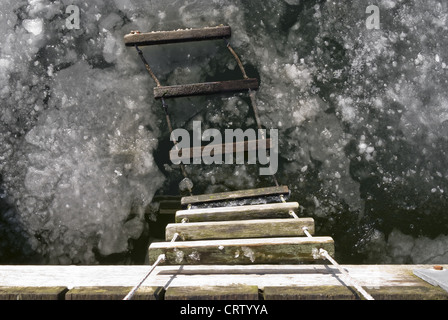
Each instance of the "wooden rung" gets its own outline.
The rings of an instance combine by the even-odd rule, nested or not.
[[[177,232],[183,241],[198,240],[227,239],[258,238],[287,237],[293,237],[304,236],[303,227],[307,227],[309,232],[312,234],[314,233],[314,220],[311,218],[302,218],[298,219],[274,219],[252,220],[229,221],[211,222],[185,223],[178,223],[168,224],[166,228],[166,241],[170,241]]]
[[[166,261],[162,262],[167,265],[178,265],[182,264],[199,265],[222,264],[238,265],[251,264],[299,264],[305,262],[312,262],[321,260],[323,258],[317,254],[320,248],[326,250],[332,257],[334,254],[334,240],[330,237],[288,237],[284,238],[237,239],[221,240],[188,241],[174,242],[153,242],[148,249],[149,263],[153,264],[161,254],[165,254]]]
[[[199,158],[202,157],[204,148],[215,148],[208,152],[207,151],[207,155],[213,156],[225,154],[234,154],[238,152],[243,152],[254,151],[263,148],[267,150],[273,147],[270,139],[266,139],[264,140],[256,140],[237,142],[218,145],[210,145],[198,147],[180,149],[179,151],[173,150],[170,151],[170,160],[176,160],[183,161],[189,159]]]
[[[146,45],[155,45],[172,43],[185,42],[209,40],[228,38],[231,36],[231,28],[228,26],[218,26],[216,27],[211,27],[196,29],[188,29],[169,31],[158,31],[145,33],[133,32],[124,36],[124,41],[126,46],[132,46],[137,45],[141,46]]]
[[[252,90],[257,90],[259,86],[257,78],[249,78],[247,79],[234,80],[226,81],[208,82],[200,83],[177,85],[169,86],[159,86],[154,88],[154,97],[157,99],[163,98],[167,98],[191,96],[222,93],[225,92],[232,92]]]
[[[262,219],[270,219],[289,218],[291,217],[289,213],[291,210],[296,211],[299,207],[299,203],[295,202],[289,202],[285,203],[277,203],[253,205],[249,205],[225,207],[210,208],[183,210],[176,211],[175,221],[179,223],[184,219],[186,219],[190,222],[220,221],[237,220]]]
[[[242,190],[235,191],[201,195],[184,197],[181,198],[181,205],[185,206],[189,204],[193,204],[206,203],[220,201],[241,199],[267,196],[282,195],[289,195],[289,188],[286,186],[279,186],[277,187],[270,187],[254,189]]]

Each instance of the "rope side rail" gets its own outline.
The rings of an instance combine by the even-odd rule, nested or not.
[[[320,256],[326,259],[332,263],[346,278],[348,281],[350,283],[355,287],[358,292],[361,293],[364,298],[368,300],[374,300],[374,299],[369,293],[365,291],[362,287],[354,278],[350,276],[348,272],[341,267],[336,261],[335,259],[331,257],[327,251],[321,248],[318,253]],[[305,225],[302,229],[305,234],[308,238],[313,238],[313,236],[309,233],[308,229]],[[298,219],[298,217],[294,211],[290,209],[289,213],[293,218]],[[284,204],[286,202],[283,196],[284,195],[280,195],[280,199]]]
[[[374,299],[369,293],[365,291],[362,287],[354,278],[350,276],[350,274],[339,265],[334,258],[331,257],[327,251],[321,248],[318,253],[320,256],[326,259],[332,263],[346,278],[346,279],[365,299],[370,300],[374,300]],[[308,238],[313,238],[313,236],[308,232],[308,228],[307,227],[303,227],[302,229]]]
[[[130,292],[122,299],[125,300],[131,300],[134,295],[136,292],[146,280],[149,276],[155,269],[158,265],[166,260],[166,258],[165,254],[160,254],[157,259],[146,274],[138,284],[132,288]],[[180,233],[175,233],[172,238],[171,242],[175,242],[180,235],[178,234]],[[189,219],[184,219],[183,218],[182,223],[187,223]]]
[[[157,266],[160,263],[164,261],[165,261],[166,258],[164,254],[161,254],[156,261],[151,267],[147,274],[144,277],[127,295],[122,299],[125,300],[131,300],[135,293],[140,287],[143,283]]]

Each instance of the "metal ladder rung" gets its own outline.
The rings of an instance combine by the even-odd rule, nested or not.
[[[178,210],[175,215],[175,221],[179,224],[184,218],[191,222],[224,221],[246,220],[253,219],[270,219],[291,218],[290,211],[296,211],[299,207],[299,203],[295,202],[288,202],[284,203],[273,203],[252,205],[232,206],[211,208],[207,208],[183,210]]]
[[[219,26],[215,27],[211,27],[196,29],[188,29],[169,31],[159,31],[143,33],[133,32],[124,36],[124,41],[126,46],[132,46],[137,45],[141,46],[146,45],[154,45],[184,42],[210,40],[228,38],[231,36],[231,28],[228,26]]]
[[[234,154],[239,152],[243,152],[254,151],[264,147],[267,150],[273,147],[270,139],[263,140],[255,140],[223,144],[202,146],[200,147],[185,148],[177,150],[170,150],[170,160],[179,160],[181,161],[189,159],[201,158],[204,148],[212,148],[210,151],[210,156],[213,156],[225,154]]]
[[[192,96],[212,94],[227,92],[238,92],[250,90],[257,90],[259,86],[257,78],[249,78],[247,79],[234,80],[226,81],[222,81],[188,84],[168,86],[159,86],[154,88],[154,97],[157,99],[164,98],[168,98]]]

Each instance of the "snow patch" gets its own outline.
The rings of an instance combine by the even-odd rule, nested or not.
[[[43,20],[39,18],[35,18],[37,19],[25,19],[23,22],[23,27],[30,33],[34,35],[40,35],[43,31]]]

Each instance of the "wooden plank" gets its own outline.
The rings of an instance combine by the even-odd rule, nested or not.
[[[368,293],[376,300],[448,300],[448,292],[439,287],[434,286],[427,284],[423,284],[421,285],[404,287],[395,285],[396,286],[383,286],[372,288],[368,288]]]
[[[198,147],[180,149],[179,151],[173,150],[170,151],[170,160],[176,159],[174,160],[180,161],[202,157],[203,151],[205,147],[209,148],[213,147],[209,154],[210,156],[226,154],[234,154],[238,152],[245,152],[258,150],[260,148],[266,149],[270,149],[273,147],[270,139],[266,139],[264,140],[259,140],[243,141],[218,145],[210,145]]]
[[[136,32],[132,32],[124,36],[124,42],[126,46],[133,46],[137,45],[141,46],[146,45],[156,45],[172,43],[185,42],[209,40],[228,38],[231,36],[231,30],[230,26],[218,26],[214,27],[210,27],[197,29],[188,29],[168,31],[158,31],[142,33]]]
[[[292,285],[290,286],[265,286],[263,292],[263,296],[264,300],[354,300],[358,297],[353,289],[343,286],[338,286],[334,285],[330,286],[326,285],[316,286],[298,286]]]
[[[289,195],[289,190],[287,186],[279,186],[277,187],[270,187],[254,189],[232,191],[212,194],[207,194],[194,196],[182,197],[181,202],[182,205],[185,206],[189,204],[195,204],[212,202],[230,200],[249,198],[268,196],[279,195]]]
[[[324,264],[273,265],[269,264],[233,265],[176,265],[158,266],[144,284],[145,286],[174,287],[184,287],[254,285],[263,291],[265,287],[280,286],[302,286],[306,287],[345,286],[344,277],[335,266]],[[84,286],[122,286],[133,287],[148,273],[148,265],[99,265],[81,266],[69,265],[65,266],[57,265],[0,265],[0,286],[15,287],[61,286],[70,288]],[[448,294],[439,287],[433,287],[412,273],[414,269],[433,268],[433,264],[417,265],[346,265],[341,265],[348,273],[376,299],[391,299],[400,292],[408,292],[407,288],[426,286],[431,287],[439,293],[441,299],[448,299]],[[419,290],[418,297],[422,299],[434,298],[432,291]],[[403,299],[411,299],[414,297],[410,294]],[[448,265],[444,264],[445,270]]]
[[[179,223],[184,219],[186,219],[190,222],[220,221],[237,220],[262,219],[269,219],[290,218],[290,211],[296,211],[299,207],[299,203],[295,202],[287,202],[285,203],[277,203],[253,205],[235,206],[211,208],[194,209],[186,210],[180,210],[176,212],[175,222]]]
[[[37,287],[19,287],[16,286],[12,287],[0,287],[0,300],[64,300],[64,294],[68,291],[67,287],[63,286]]]
[[[264,264],[268,263],[273,264],[293,264],[307,262],[315,262],[322,258],[316,254],[320,248],[327,250],[330,255],[334,255],[334,240],[330,237],[291,237],[289,238],[276,238],[217,240],[172,242],[153,242],[150,246],[148,251],[149,261],[150,264],[154,263],[160,254],[166,254],[166,259],[163,263],[167,265],[190,264],[203,264],[207,265],[214,264]]]
[[[67,300],[121,300],[131,291],[133,287],[113,286],[94,286],[90,287],[79,287],[73,288],[67,292],[65,296]],[[162,287],[142,286],[135,293],[132,300],[161,300],[163,297],[164,291]]]
[[[195,286],[173,287],[168,288],[165,294],[165,300],[258,300],[258,286],[237,285],[232,286],[203,286],[199,287]]]
[[[364,299],[354,288],[345,286],[326,285],[312,286],[298,286],[293,285],[289,286],[268,286],[263,288],[263,298],[266,300],[359,300]],[[428,285],[422,285],[402,286],[395,285],[391,286],[370,287],[364,289],[376,300],[448,300],[448,293],[439,288]]]
[[[254,238],[281,237],[293,237],[304,236],[303,227],[307,227],[309,232],[312,234],[314,233],[314,220],[311,218],[302,218],[298,219],[274,219],[252,220],[229,221],[209,222],[187,223],[182,224],[178,223],[168,224],[166,228],[166,241],[170,241],[173,237],[175,233],[178,233],[183,241],[198,240]]]
[[[247,79],[225,81],[220,81],[199,83],[167,86],[159,86],[154,88],[154,95],[155,99],[166,98],[180,97],[222,93],[227,92],[238,92],[250,90],[257,90],[259,86],[257,78],[249,78]]]

